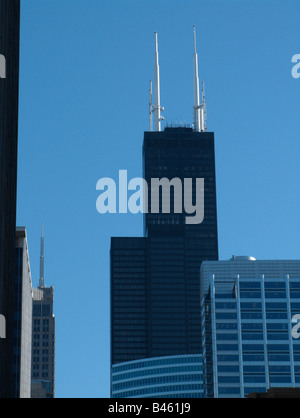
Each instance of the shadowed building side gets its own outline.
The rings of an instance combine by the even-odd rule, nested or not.
[[[0,0],[0,54],[5,57],[6,65],[6,78],[0,78],[0,215],[0,314],[6,318],[6,339],[0,339],[0,398],[14,397],[12,374],[13,350],[13,342],[14,308],[13,304],[14,284],[16,214],[17,159],[18,127],[18,101],[19,79],[19,51],[20,29],[20,0]]]

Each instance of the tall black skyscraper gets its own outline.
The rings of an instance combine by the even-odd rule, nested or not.
[[[1,77],[3,77],[5,68],[6,78],[0,78],[0,314],[6,317],[6,339],[0,339],[0,397],[13,397],[12,377],[14,309],[13,305],[14,283],[15,248],[16,214],[17,155],[18,125],[19,57],[20,22],[20,0],[0,0],[0,43],[1,65]]]
[[[160,393],[172,393],[176,396],[201,397],[201,355],[200,267],[204,260],[218,260],[218,244],[214,134],[206,131],[206,110],[204,86],[200,105],[198,70],[196,48],[194,55],[195,73],[194,88],[195,92],[194,119],[194,127],[171,127],[161,130],[161,112],[164,109],[160,106],[157,34],[155,40],[155,104],[152,106],[152,84],[150,91],[150,131],[144,134],[143,156],[144,178],[149,186],[144,198],[148,208],[144,216],[144,238],[112,238],[111,245],[111,351],[112,373],[112,397],[128,397],[144,395],[155,397]],[[187,364],[195,361],[194,355],[199,355],[199,364],[184,368],[178,377],[174,369],[166,367],[165,377],[163,369],[153,370],[152,376],[146,368],[141,372],[135,372],[136,368],[145,368],[147,363],[139,363],[138,360],[145,359],[158,366],[162,364]],[[191,214],[191,206],[199,208],[199,198],[204,200],[204,219],[201,215],[196,219],[190,219],[197,213]],[[152,131],[152,116],[154,112],[155,118],[155,132]]]
[[[112,238],[111,250],[112,364],[145,358],[173,355],[196,354],[201,353],[200,300],[200,268],[203,260],[218,260],[218,246],[215,168],[214,133],[196,132],[191,128],[166,128],[164,132],[146,132],[144,140],[144,168],[145,178],[150,185],[152,178],[167,179],[179,178],[183,182],[185,178],[193,178],[193,190],[197,178],[204,178],[204,192],[205,209],[204,220],[201,224],[189,225],[185,223],[186,213],[178,214],[172,212],[172,204],[170,214],[157,214],[149,213],[145,215],[145,238]],[[149,190],[149,203],[152,194]]]

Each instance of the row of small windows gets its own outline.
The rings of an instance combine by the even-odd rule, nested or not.
[[[286,312],[266,312],[266,319],[280,319],[287,320],[288,318],[288,313]],[[250,312],[252,313],[245,312],[241,312],[241,316],[240,314],[241,319],[255,319],[259,320],[259,319],[263,320],[263,314],[258,312]],[[237,313],[220,312],[216,312],[216,319],[220,320],[221,319],[237,319]]]
[[[41,346],[45,348],[47,348],[51,346],[48,341],[46,342],[44,341],[41,345],[40,342],[35,342],[37,341],[33,342],[33,347],[36,348],[40,348]],[[52,346],[54,346],[54,343],[52,343]]]
[[[158,385],[171,383],[192,382],[200,382],[203,376],[199,374],[183,375],[178,375],[164,376],[159,377],[149,378],[138,380],[131,380],[124,383],[113,384],[113,391],[117,391],[129,388]]]
[[[151,375],[170,374],[177,374],[182,373],[197,372],[202,374],[203,370],[203,366],[198,365],[200,366],[189,366],[161,368],[149,368],[151,369],[141,371],[128,373],[124,373],[119,375],[114,375],[113,378],[113,382],[141,377],[146,377]]]
[[[33,366],[33,370],[36,371],[40,370],[40,365],[38,364],[34,364]],[[45,364],[43,365],[42,365],[41,369],[43,370],[47,370],[49,369],[49,365]]]
[[[113,365],[113,373],[117,373],[129,370],[138,369],[142,369],[150,367],[169,365],[177,365],[190,363],[197,365],[202,364],[202,356],[198,356],[176,357],[166,358],[154,360],[143,361],[136,363],[131,363],[124,365]]]
[[[51,314],[51,309],[50,304],[35,304],[34,302],[33,307],[33,317],[37,317],[50,316]]]
[[[240,308],[245,311],[248,310],[254,310],[261,311],[263,307],[262,302],[243,302],[240,304]],[[287,302],[266,302],[265,306],[267,311],[278,310],[287,310]],[[215,304],[215,308],[221,310],[236,310],[237,308],[237,303],[235,302],[216,302]],[[291,303],[291,309],[300,311],[300,303]]]
[[[286,344],[268,344],[266,347],[268,351],[268,352],[272,352],[289,353],[290,351],[290,346]],[[243,343],[242,348],[243,353],[251,351],[262,352],[264,352],[264,348],[265,348],[264,344],[244,344]],[[219,351],[237,351],[239,347],[238,344],[218,344],[217,347]],[[296,353],[300,352],[300,346],[294,346],[293,349]]]
[[[41,374],[41,377],[47,379],[49,378],[49,373],[47,372],[45,372]],[[36,379],[40,378],[40,373],[34,372],[32,376],[34,376],[32,377]]]
[[[250,383],[256,384],[261,383],[266,384],[267,379],[270,383],[276,384],[280,383],[291,384],[292,380],[291,376],[282,376],[270,375],[268,379],[266,376],[254,375],[252,376],[245,376],[244,375],[243,380],[245,384]],[[219,384],[223,384],[228,383],[232,384],[236,383],[240,383],[240,377],[238,376],[219,376],[218,379]],[[296,376],[296,383],[298,383],[300,379],[300,376]]]
[[[39,363],[42,359],[42,362],[47,363],[49,362],[49,357],[41,357],[43,358],[33,356],[32,360],[33,360],[34,363]]]
[[[267,339],[270,340],[282,340],[287,341],[290,339],[290,335],[288,333],[282,332],[280,333],[268,333],[267,335]],[[238,341],[238,334],[217,334],[217,341]],[[264,338],[264,333],[260,334],[254,333],[253,334],[249,333],[242,333],[242,339],[245,340],[263,340]]]
[[[291,355],[287,353],[288,354],[277,354],[273,353],[275,354],[269,354],[267,359],[271,362],[290,362],[291,360]],[[265,358],[264,354],[243,354],[243,361],[246,362],[264,362]],[[238,363],[239,361],[239,356],[237,355],[226,355],[222,354],[217,356],[218,362],[234,362]],[[294,361],[296,362],[300,362],[300,355],[296,354],[294,356]]]
[[[268,373],[277,375],[280,374],[286,374],[290,375],[291,373],[291,366],[283,365],[269,365],[268,369]],[[251,366],[245,365],[247,366],[243,366],[243,370],[244,374],[264,374],[266,373],[266,369],[264,365],[255,365]],[[223,365],[219,365],[218,368],[218,372],[219,374],[224,373],[229,373],[233,374],[234,373],[239,374],[241,370],[239,369],[241,369],[239,365],[236,366],[232,365],[225,366]],[[299,375],[300,375],[300,366],[295,366],[295,373]]]
[[[265,298],[268,299],[286,299],[287,297],[287,292],[277,291],[265,291]],[[261,292],[253,291],[241,291],[240,294],[240,298],[243,299],[260,299],[262,298],[262,294]],[[216,293],[215,295],[215,299],[236,299],[236,295],[233,293]],[[291,290],[290,293],[290,298],[293,299],[299,299],[300,297],[300,291]]]
[[[165,397],[172,397],[171,394],[181,392],[202,392],[204,387],[200,384],[190,384],[192,385],[186,384],[188,385],[165,386],[161,387],[152,387],[147,389],[143,389],[131,391],[127,391],[122,393],[115,394],[113,397],[123,398],[127,398],[139,396],[146,395],[161,393],[167,393],[169,394]]]
[[[261,282],[258,282],[254,281],[248,282],[240,281],[239,285],[241,290],[248,290],[261,289],[262,286]],[[286,282],[280,281],[282,282],[266,281],[265,280],[264,285],[265,289],[274,289],[278,290],[282,289],[286,289]],[[290,289],[293,289],[300,290],[300,279],[299,277],[299,281],[290,281],[289,283]]]

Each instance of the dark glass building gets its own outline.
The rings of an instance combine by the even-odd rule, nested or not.
[[[39,287],[37,289],[33,289],[33,297],[32,326],[33,330],[32,335],[32,370],[31,393],[31,398],[49,398],[51,399],[55,397],[55,319],[53,310],[54,298],[54,287]]]
[[[112,365],[141,359],[183,355],[201,354],[201,328],[200,289],[199,274],[201,265],[204,260],[218,260],[217,214],[216,195],[214,133],[196,132],[191,128],[167,128],[162,132],[146,132],[144,138],[143,154],[144,170],[144,177],[148,184],[148,213],[144,217],[144,238],[111,238],[111,357]],[[170,187],[170,212],[165,214],[161,198],[159,202],[153,202],[154,198],[151,192],[151,179],[163,179],[164,177],[170,181],[177,177],[184,186],[184,179],[192,179],[192,187],[193,205],[196,201],[196,179],[204,178],[204,221],[197,224],[187,224],[186,218],[192,215],[185,212],[184,197],[186,190],[182,190],[183,211],[179,214],[174,203],[174,197],[178,197],[175,187]],[[159,206],[159,213],[151,212],[151,207]]]
[[[5,64],[6,70],[6,78],[0,78],[0,215],[0,314],[6,318],[6,339],[0,339],[0,398],[14,396],[12,373],[13,351],[13,341],[14,309],[13,305],[14,285],[15,250],[16,212],[17,157],[18,127],[19,54],[20,24],[20,0],[0,0],[0,43],[1,65]],[[0,75],[3,76],[3,70]]]

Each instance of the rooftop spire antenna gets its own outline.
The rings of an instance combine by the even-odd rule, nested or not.
[[[203,131],[207,132],[207,109],[205,93],[205,84],[203,80],[202,85],[202,96],[201,113],[202,113],[201,118],[203,122]]]
[[[160,100],[160,79],[159,64],[158,43],[158,39],[157,32],[155,32],[155,54],[154,75],[154,96],[155,102],[153,108],[154,106],[155,124],[155,131],[161,131],[161,122],[163,119],[163,117],[161,117],[161,112],[165,109],[161,107]]]
[[[199,132],[203,130],[203,121],[201,120],[200,103],[200,90],[199,85],[198,64],[198,58],[196,42],[196,27],[194,24],[194,128],[196,132]]]
[[[42,224],[42,230],[41,243],[41,247],[40,264],[40,275],[39,286],[40,288],[44,288],[44,252],[44,227]]]
[[[154,131],[153,130],[153,113],[152,96],[152,81],[150,81],[149,96],[149,116],[150,132]]]

